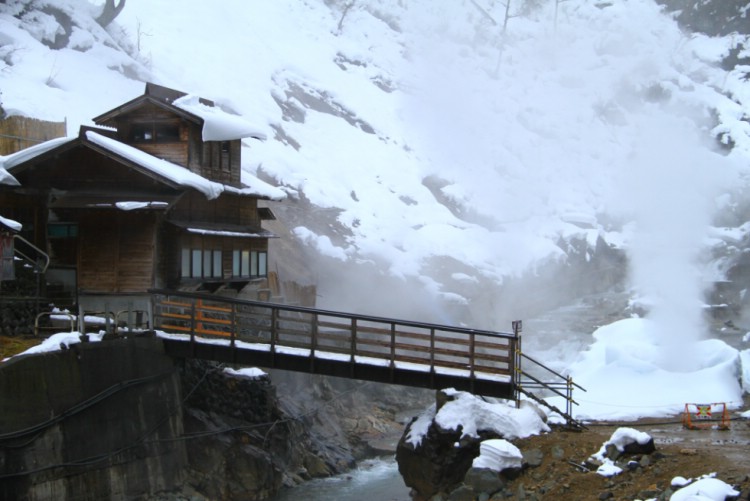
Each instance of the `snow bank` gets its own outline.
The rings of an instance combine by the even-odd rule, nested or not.
[[[518,409],[506,403],[489,403],[469,393],[449,389],[444,391],[454,399],[444,404],[436,414],[434,405],[423,412],[411,425],[406,440],[414,446],[418,446],[433,422],[444,430],[455,430],[461,427],[463,436],[478,437],[477,431],[482,430],[493,431],[509,440],[526,437],[550,430],[533,408],[525,407]]]
[[[13,356],[30,355],[58,351],[62,349],[66,349],[71,345],[76,344],[81,342],[81,332],[65,332],[63,333],[57,333],[52,335],[37,345],[30,348],[25,351]],[[102,340],[104,332],[98,333],[87,333],[89,342],[98,342]],[[10,357],[2,360],[6,361],[13,357]]]
[[[644,445],[651,441],[652,437],[646,433],[631,428],[623,427],[616,430],[612,435],[609,440],[603,443],[599,451],[590,457],[597,460],[602,463],[598,468],[596,473],[602,476],[608,477],[616,475],[622,472],[622,468],[616,465],[613,459],[606,456],[608,445],[614,445],[620,452],[624,451],[626,446],[630,444],[636,443]]]
[[[473,460],[472,467],[488,469],[499,472],[505,469],[522,467],[522,453],[518,448],[506,440],[500,439],[492,439],[481,442],[479,455]]]
[[[670,501],[725,501],[727,497],[735,497],[741,494],[726,483],[716,478],[703,478],[678,490],[671,496]]]
[[[679,371],[662,369],[661,363],[664,354],[651,329],[654,324],[647,319],[632,318],[619,321],[600,328],[593,333],[594,343],[569,370],[574,381],[586,389],[587,393],[577,392],[574,399],[581,404],[573,409],[576,417],[582,419],[632,420],[648,416],[655,417],[676,415],[683,411],[684,403],[724,402],[731,408],[742,404],[742,389],[739,382],[740,358],[738,351],[719,340],[712,339],[683,344],[681,352],[675,351],[668,354],[682,364]],[[551,403],[565,405],[558,398],[550,398]]]
[[[597,453],[592,456],[593,457],[600,460],[604,460],[606,453],[606,449],[608,445],[614,445],[621,453],[627,445],[634,443],[644,445],[651,441],[652,437],[646,433],[627,427],[623,427],[617,429],[613,434],[608,441],[605,442]]]

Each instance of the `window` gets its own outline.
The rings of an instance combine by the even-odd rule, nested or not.
[[[226,171],[231,171],[231,145],[229,141],[222,141],[218,143],[213,143],[212,147],[214,154],[214,168]]]
[[[135,124],[131,126],[130,133],[130,140],[135,143],[145,143],[154,142],[158,143],[175,142],[179,142],[179,126],[176,124],[166,124],[151,123],[147,124]]]
[[[222,251],[217,249],[204,249],[190,248],[184,247],[181,252],[181,276],[184,278],[223,278],[222,261]]]
[[[267,252],[263,251],[255,251],[234,249],[232,259],[232,276],[244,278],[257,277],[262,277],[267,276]]]
[[[57,222],[55,223],[48,223],[47,228],[47,233],[49,238],[70,238],[77,237],[78,233],[78,223],[61,223]]]

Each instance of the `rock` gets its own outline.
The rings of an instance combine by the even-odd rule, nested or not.
[[[523,458],[523,464],[532,467],[537,467],[541,465],[543,461],[543,452],[539,449],[533,449],[522,452]]]
[[[470,468],[464,479],[464,485],[472,487],[474,491],[491,495],[499,491],[505,486],[506,482],[498,472],[483,468]]]
[[[653,438],[652,438],[643,444],[639,443],[636,441],[629,443],[623,447],[623,454],[637,455],[638,454],[650,454],[656,451],[655,444]]]
[[[474,460],[479,455],[481,441],[502,438],[493,432],[480,431],[477,437],[462,437],[463,433],[461,427],[454,430],[445,430],[432,421],[420,442],[416,445],[409,440],[409,435],[416,418],[406,428],[397,446],[396,457],[400,473],[406,485],[415,491],[419,498],[429,499],[439,492],[450,492],[462,483]],[[439,390],[436,394],[436,405],[438,409],[454,398],[451,394]]]
[[[475,501],[476,497],[475,491],[469,486],[462,484],[451,492],[446,501]]]
[[[612,460],[612,461],[616,461],[622,454],[622,452],[618,449],[616,445],[611,443],[608,443],[605,448],[606,452],[606,457]]]
[[[565,451],[561,446],[557,445],[556,445],[552,447],[551,453],[553,458],[556,459],[563,459],[565,455]]]
[[[614,494],[610,491],[605,491],[607,492],[600,493],[598,497],[598,498],[600,501],[604,501],[610,499],[614,497]]]
[[[306,471],[310,477],[315,478],[330,476],[332,473],[324,461],[320,458],[311,454],[309,454],[304,457],[303,463]]]
[[[642,456],[639,463],[641,467],[646,467],[650,466],[652,461],[650,456],[649,455],[645,455],[643,456]]]

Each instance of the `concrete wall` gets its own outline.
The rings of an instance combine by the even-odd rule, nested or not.
[[[176,440],[182,433],[182,416],[180,379],[172,360],[164,354],[161,342],[157,339],[142,337],[72,345],[69,349],[36,356],[17,357],[0,365],[0,499],[58,500],[103,499],[130,499],[173,488],[182,484],[187,461],[184,442]]]

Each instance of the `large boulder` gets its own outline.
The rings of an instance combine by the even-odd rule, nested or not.
[[[474,460],[479,455],[480,445],[483,440],[501,437],[495,431],[479,430],[476,437],[464,435],[461,425],[454,429],[444,429],[433,419],[419,441],[413,440],[415,427],[423,426],[420,420],[425,418],[421,416],[413,419],[407,427],[397,446],[396,457],[400,472],[406,485],[412,489],[415,499],[428,499],[437,494],[452,491],[462,483]],[[441,391],[437,393],[436,414],[444,404],[452,400],[452,396]]]

